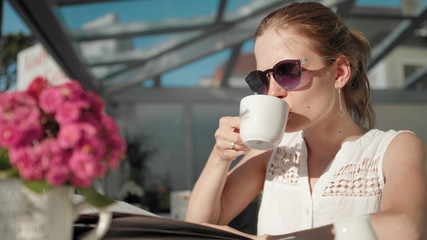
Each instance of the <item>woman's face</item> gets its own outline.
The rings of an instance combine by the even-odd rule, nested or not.
[[[256,57],[257,69],[264,71],[271,68],[280,61],[287,59],[301,60],[302,59],[309,59],[307,63],[302,64],[302,71],[301,82],[303,86],[294,90],[287,90],[281,87],[273,80],[273,76],[269,73],[269,86],[268,95],[275,96],[287,101],[290,107],[290,112],[286,129],[286,132],[290,132],[315,128],[327,128],[338,115],[338,97],[337,90],[334,85],[336,73],[335,64],[330,64],[314,51],[312,45],[308,39],[291,31],[277,31],[274,29],[269,29],[256,39],[254,48],[254,52]]]

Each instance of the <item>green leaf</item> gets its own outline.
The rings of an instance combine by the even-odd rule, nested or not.
[[[0,170],[0,179],[17,178],[19,178],[19,173],[17,169],[13,168],[7,170],[3,170],[5,171]]]
[[[114,200],[107,197],[97,192],[93,187],[88,187],[90,188],[78,188],[78,189],[80,192],[85,198],[88,203],[93,206],[101,208],[105,207],[115,202]]]
[[[37,193],[42,193],[51,188],[53,187],[46,182],[44,181],[24,181],[23,184],[25,186],[29,189]]]
[[[0,171],[4,170],[8,170],[8,169],[12,168],[12,164],[11,166],[8,155],[8,151],[9,150],[0,148]]]

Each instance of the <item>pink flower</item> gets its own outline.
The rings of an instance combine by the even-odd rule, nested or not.
[[[59,89],[55,87],[51,87],[46,89],[41,92],[39,100],[39,104],[41,109],[46,113],[54,113],[63,103],[65,99],[64,95]]]
[[[91,105],[91,109],[95,112],[98,113],[102,113],[104,110],[104,103],[100,96],[94,93],[89,91],[88,94],[90,101]]]
[[[18,131],[19,129],[20,140],[18,144],[14,146],[16,147],[27,146],[30,146],[37,142],[42,138],[43,130],[41,126],[33,123],[31,122],[32,123],[24,124],[20,125]]]
[[[36,77],[30,84],[25,93],[27,93],[31,96],[35,98],[38,98],[43,89],[44,89],[50,86],[49,82],[45,78],[41,77]]]
[[[9,148],[20,147],[30,145],[35,141],[39,140],[41,136],[42,132],[41,126],[31,122],[23,124],[19,125],[16,125],[3,123],[0,127],[0,146],[3,146],[5,148]]]
[[[85,138],[89,139],[95,137],[98,132],[97,128],[94,126],[97,126],[92,124],[86,123],[81,123],[80,126],[83,132]]]
[[[96,169],[97,165],[95,159],[89,155],[81,152],[74,152],[70,159],[69,164],[69,166],[73,175],[74,176],[79,179],[83,180],[88,179],[93,179],[96,175]]]
[[[11,125],[7,124],[8,125],[4,124],[0,125],[0,146],[4,148],[11,148],[19,145],[20,141],[21,141],[22,137],[16,126]]]
[[[36,101],[30,96],[24,94],[20,92],[15,92],[11,93],[0,93],[0,119],[3,123],[4,121],[11,122],[15,123],[19,121],[25,120],[26,118],[30,118],[35,120],[39,118],[41,112],[38,110]]]
[[[18,148],[14,149],[14,148],[10,149],[9,155],[11,162],[19,171],[20,175],[23,179],[28,181],[35,180],[43,180],[43,171],[39,164],[39,159],[37,154],[29,147],[24,148]]]
[[[107,115],[103,115],[101,120],[106,132],[118,132],[118,127],[115,122],[113,118],[112,117]]]
[[[88,109],[90,106],[90,104],[87,92],[85,92],[78,81],[71,81],[63,84],[59,86],[58,87],[67,100],[67,101],[71,102],[77,106],[84,109]]]
[[[91,107],[91,101],[90,97],[89,92],[85,92],[81,89],[73,87],[70,89],[74,89],[74,94],[69,97],[68,100],[70,102],[82,109],[89,110]]]
[[[46,180],[49,184],[54,185],[62,185],[66,183],[68,181],[69,177],[69,169],[64,165],[53,165],[48,171],[46,175]]]
[[[26,106],[24,107],[20,107],[15,109],[13,113],[13,121],[16,123],[26,122],[30,121],[34,123],[39,121],[40,120],[40,116],[41,114],[38,108]]]
[[[60,165],[64,165],[64,159],[63,152],[58,143],[53,139],[46,139],[37,145],[33,148],[36,152],[40,159],[40,164],[39,162],[40,167],[45,171],[43,172],[48,172],[51,167],[53,166]]]
[[[102,118],[102,114],[101,113],[97,113],[93,111],[85,110],[86,111],[82,111],[82,113],[80,119],[82,122],[85,122],[97,127],[98,128],[100,129],[102,126],[100,120]]]
[[[67,97],[72,100],[76,99],[74,98],[78,98],[82,95],[80,94],[84,94],[85,92],[81,85],[78,81],[74,80],[65,83],[59,86]]]
[[[80,145],[78,149],[80,151],[85,154],[89,155],[94,158],[99,160],[103,158],[106,151],[106,148],[104,140],[100,138],[96,137],[92,138],[88,138],[83,140]]]
[[[79,107],[74,104],[70,102],[65,102],[56,112],[55,116],[55,120],[60,123],[69,123],[78,121],[81,114],[81,111]]]
[[[43,177],[44,175],[42,169],[40,168],[35,164],[29,164],[27,165],[20,165],[18,168],[20,175],[23,179],[27,181],[41,180],[45,179]]]
[[[9,158],[11,163],[18,171],[22,179],[30,181],[35,180],[43,180],[52,185],[58,185],[71,184],[78,187],[89,187],[95,179],[103,176],[111,169],[115,169],[123,158],[126,146],[124,141],[119,134],[119,130],[113,119],[104,113],[104,103],[101,97],[94,92],[86,91],[81,87],[80,83],[74,80],[58,86],[52,86],[43,78],[39,77],[34,79],[27,90],[22,92],[0,93],[0,147],[9,149]]]
[[[83,134],[82,127],[78,124],[68,124],[61,126],[61,127],[59,131],[57,139],[58,141],[59,146],[60,146],[65,149],[70,148],[77,145],[77,144],[80,140],[82,137],[82,132]]]
[[[35,156],[27,154],[27,149],[25,148],[11,148],[9,152],[9,156],[11,164],[15,166],[15,167],[19,167],[20,164],[27,164],[30,162],[32,162],[31,157],[31,156],[33,157]]]

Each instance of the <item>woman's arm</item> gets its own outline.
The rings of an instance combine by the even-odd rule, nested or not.
[[[401,133],[394,138],[390,144],[385,155],[383,165],[383,170],[385,178],[385,186],[381,203],[381,211],[372,215],[372,225],[380,240],[395,239],[402,239],[411,240],[426,239],[427,207],[427,190],[425,164],[425,148],[423,143],[418,137],[411,133]]]
[[[220,125],[215,134],[216,143],[203,170],[192,191],[186,216],[187,221],[202,223],[227,224],[255,198],[262,188],[265,172],[265,162],[268,158],[268,154],[260,151],[250,150],[241,142],[238,129],[240,120],[236,117],[225,117],[220,120]],[[229,172],[230,165],[237,157],[246,154],[233,170]],[[231,147],[231,142],[234,142],[236,147],[233,151]]]

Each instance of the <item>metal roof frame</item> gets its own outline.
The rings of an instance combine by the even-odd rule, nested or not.
[[[427,19],[427,1],[423,6],[416,11],[413,15],[407,18],[392,32],[386,37],[381,44],[373,49],[368,65],[368,69],[370,69],[376,64],[380,61],[396,47],[404,41],[421,23]]]

